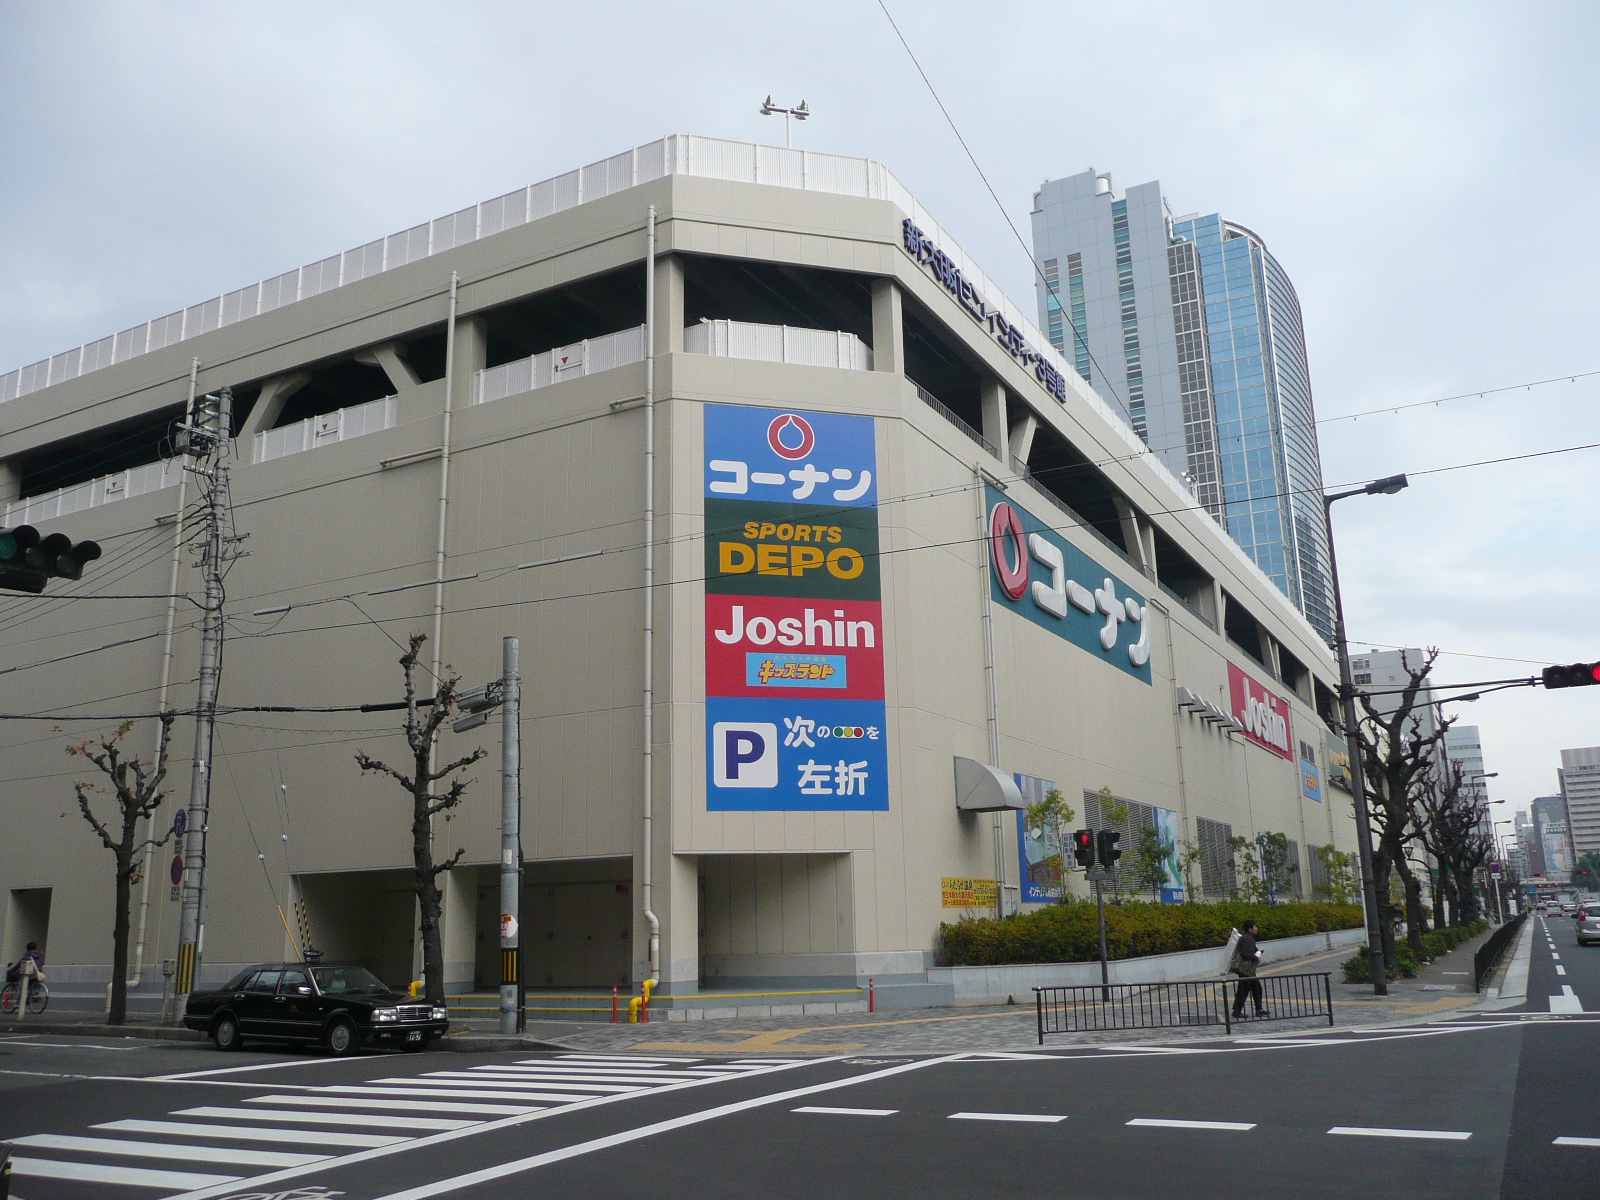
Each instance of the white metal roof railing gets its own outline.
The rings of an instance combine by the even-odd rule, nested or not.
[[[831,367],[868,371],[873,367],[872,350],[855,335],[848,332],[720,320],[704,320],[684,331],[684,347],[687,352],[762,361]]]
[[[644,360],[645,325],[597,337],[475,372],[471,404],[485,403],[544,387],[570,378],[591,374]]]
[[[252,462],[261,463],[395,427],[398,416],[397,397],[390,396],[255,434]]]
[[[2,525],[34,524],[176,485],[179,481],[184,465],[180,458],[172,458],[128,469],[39,495],[20,499],[6,505]]]

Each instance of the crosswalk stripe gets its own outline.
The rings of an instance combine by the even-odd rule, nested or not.
[[[418,1111],[504,1115],[518,1115],[542,1110],[544,1106],[479,1104],[454,1102],[444,1103],[419,1100],[386,1100],[373,1097],[345,1097],[319,1094],[274,1095],[245,1098],[245,1103],[319,1106],[328,1107],[361,1108],[376,1110]]]
[[[46,1134],[36,1134],[13,1139],[13,1144],[32,1148],[139,1157],[174,1158],[211,1163],[234,1163],[246,1166],[271,1167],[293,1167],[321,1161],[330,1156],[325,1154],[298,1154],[274,1151],[196,1146],[175,1146],[169,1143],[137,1141],[133,1140]]]
[[[1069,1118],[1063,1115],[1018,1114],[974,1112],[960,1112],[950,1115],[948,1119],[1029,1123],[1058,1123]]]
[[[1553,1140],[1552,1145],[1594,1147],[1600,1147],[1600,1138],[1578,1137],[1558,1137]]]
[[[692,1063],[704,1061],[699,1058],[671,1057],[645,1057],[628,1055],[580,1054],[562,1054],[556,1056],[555,1061],[621,1062],[642,1063]],[[547,1059],[518,1060],[525,1063],[536,1063],[552,1061]]]
[[[343,1083],[333,1088],[318,1088],[318,1094],[328,1091],[346,1096],[447,1096],[452,1099],[493,1099],[497,1101],[561,1101],[567,1105],[596,1097],[588,1091],[531,1091],[521,1087],[513,1090],[492,1091],[481,1088],[365,1088],[357,1083]]]
[[[362,1126],[435,1132],[446,1132],[480,1123],[479,1121],[390,1115],[261,1110],[221,1106],[199,1106],[175,1111],[169,1115],[260,1121]],[[217,1126],[221,1129],[232,1126]]]
[[[392,1085],[385,1089],[400,1094],[410,1091],[420,1095],[434,1094],[436,1089],[478,1089],[477,1094],[503,1094],[513,1096],[532,1090],[602,1094],[622,1094],[649,1089],[637,1084],[609,1084],[572,1082],[564,1080],[521,1080],[503,1083],[487,1079],[432,1079],[413,1077],[400,1077],[369,1081],[367,1085],[333,1085],[316,1089],[320,1091],[344,1091],[354,1087],[378,1084]]]
[[[131,1119],[95,1124],[92,1128],[116,1132],[163,1134],[178,1136],[352,1147],[377,1147],[405,1141],[410,1139],[390,1134],[364,1134],[305,1129],[257,1128],[249,1126],[208,1123]]]
[[[13,1157],[11,1167],[13,1175],[52,1179],[189,1190],[215,1185],[236,1182],[242,1176],[169,1171],[19,1157]]]
[[[512,1089],[529,1087],[602,1092],[625,1092],[649,1089],[648,1083],[617,1081],[587,1081],[564,1076],[539,1076],[535,1075],[508,1077],[470,1075],[463,1073],[435,1073],[428,1076],[389,1078],[370,1082],[401,1083],[423,1086],[459,1086],[497,1087]],[[682,1081],[666,1080],[662,1084]]]
[[[1450,1140],[1464,1141],[1472,1136],[1470,1132],[1408,1129],[1396,1129],[1377,1127],[1333,1127],[1327,1133],[1334,1135]]]
[[[1140,1119],[1136,1118],[1125,1123],[1130,1126],[1233,1131],[1245,1132],[1256,1128],[1255,1123],[1248,1123],[1171,1119]]]
[[[732,1073],[718,1069],[690,1069],[682,1071],[630,1070],[621,1068],[591,1067],[571,1067],[558,1064],[539,1068],[496,1065],[471,1068],[472,1072],[511,1076],[532,1075],[559,1077],[610,1079],[614,1078],[672,1081],[687,1079],[726,1077]]]

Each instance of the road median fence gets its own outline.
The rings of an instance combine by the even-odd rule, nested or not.
[[[1039,1044],[1047,1035],[1118,1030],[1217,1027],[1230,1034],[1235,1023],[1322,1018],[1334,1025],[1329,972],[1257,976],[1265,1015],[1234,1016],[1233,1005],[1245,980],[1228,978],[1151,984],[1121,984],[1034,988]]]
[[[1499,960],[1521,930],[1529,914],[1525,910],[1515,918],[1496,929],[1474,953],[1473,979],[1475,992],[1481,992],[1486,979],[1491,976]]]

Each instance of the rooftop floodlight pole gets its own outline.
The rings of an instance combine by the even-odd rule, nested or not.
[[[802,100],[797,106],[790,108],[775,106],[770,93],[758,111],[764,116],[785,115],[786,148],[792,149],[792,120],[807,120],[811,114],[806,101]]]
[[[1372,975],[1375,995],[1388,995],[1383,939],[1379,920],[1371,838],[1370,813],[1366,793],[1353,679],[1331,523],[1331,506],[1335,501],[1356,495],[1395,494],[1409,485],[1406,476],[1402,474],[1374,481],[1363,487],[1323,496],[1336,616],[1336,642],[1341,678],[1340,690],[1346,736],[1351,742],[1350,770],[1357,820],[1357,843],[1361,869]]]

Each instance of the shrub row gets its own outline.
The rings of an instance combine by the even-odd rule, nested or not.
[[[1213,904],[1163,904],[1132,902],[1106,907],[1107,951],[1111,960],[1225,946],[1232,930],[1251,918],[1258,922],[1260,939],[1282,938],[1362,926],[1360,906],[1300,903],[1279,905],[1232,902]],[[1098,923],[1094,904],[1071,903],[999,919],[969,919],[941,925],[941,962],[947,965],[995,965],[1095,961],[1099,958]]]
[[[1479,918],[1463,926],[1438,929],[1422,936],[1424,962],[1431,962],[1489,929],[1491,925],[1486,919]],[[1402,978],[1416,978],[1420,965],[1407,940],[1397,940],[1395,951],[1396,962],[1387,965],[1386,975],[1389,979]],[[1342,966],[1344,981],[1348,983],[1372,983],[1371,966],[1367,947],[1363,946]]]

